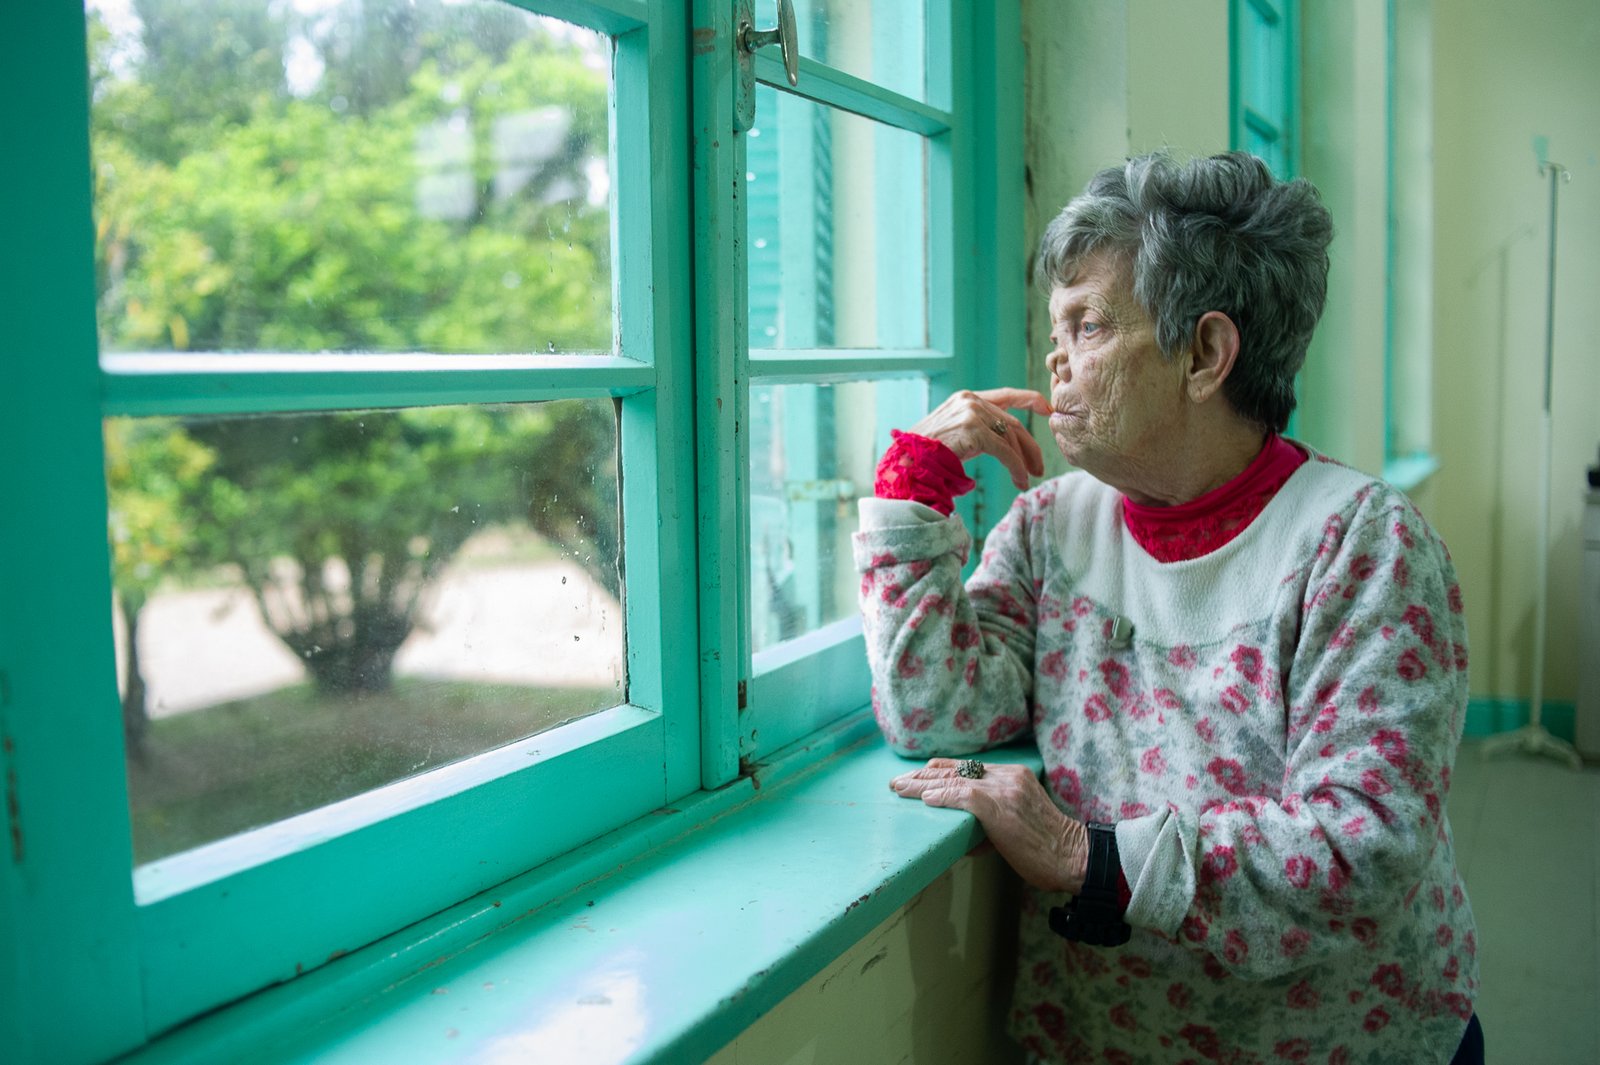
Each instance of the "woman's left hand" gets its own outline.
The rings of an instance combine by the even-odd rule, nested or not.
[[[1034,772],[1023,765],[987,764],[981,777],[974,779],[957,775],[958,760],[934,757],[924,767],[891,779],[890,786],[900,797],[919,798],[929,806],[958,808],[976,815],[988,837],[1007,862],[1028,883],[1043,890],[1078,893],[1086,875],[1088,848],[1086,826],[1057,809]]]

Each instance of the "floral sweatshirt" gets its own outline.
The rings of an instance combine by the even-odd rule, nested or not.
[[[962,521],[909,501],[864,500],[855,548],[877,719],[891,747],[910,757],[970,753],[1032,733],[1057,805],[1076,819],[1114,822],[1135,936],[1116,951],[1066,942],[1048,930],[1047,911],[1065,898],[1027,890],[1011,1028],[1026,1049],[1046,1061],[1168,1065],[1178,1062],[1446,1063],[1454,1054],[1470,1016],[1477,983],[1474,923],[1457,871],[1444,807],[1467,698],[1466,637],[1459,589],[1447,551],[1411,503],[1384,483],[1313,454],[1244,531],[1215,552],[1185,561],[1158,563],[1129,534],[1118,492],[1080,472],[1053,479],[1022,495],[988,538],[977,571],[964,588],[959,574],[971,542]],[[1132,638],[1112,636],[1117,619],[1132,623]]]

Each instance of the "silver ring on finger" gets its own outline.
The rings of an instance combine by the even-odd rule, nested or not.
[[[985,774],[985,766],[981,761],[974,759],[963,759],[956,764],[956,772],[958,776],[968,779],[982,779]]]
[[[1008,427],[1004,421],[998,419],[992,423],[991,428],[997,435],[1004,436],[1008,434]]]

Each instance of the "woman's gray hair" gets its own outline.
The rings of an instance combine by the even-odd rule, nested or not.
[[[1041,240],[1036,279],[1046,290],[1071,283],[1087,257],[1107,251],[1130,267],[1134,297],[1155,323],[1157,345],[1170,358],[1192,338],[1197,321],[1206,311],[1222,311],[1236,324],[1241,336],[1240,354],[1222,389],[1237,414],[1282,433],[1295,404],[1293,384],[1325,302],[1332,223],[1315,187],[1304,179],[1279,182],[1261,160],[1244,152],[1232,152],[1179,164],[1164,153],[1144,155],[1099,172],[1050,224]]]

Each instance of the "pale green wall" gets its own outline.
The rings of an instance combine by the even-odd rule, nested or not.
[[[1600,426],[1600,125],[1600,8],[1593,0],[1551,0],[1514,4],[1441,3],[1434,4],[1435,166],[1435,446],[1443,463],[1428,513],[1451,547],[1465,590],[1473,654],[1472,683],[1474,695],[1527,698],[1530,693],[1544,346],[1548,184],[1538,176],[1533,138],[1548,136],[1550,157],[1569,166],[1574,179],[1561,190],[1556,298],[1553,477],[1545,698],[1570,702],[1576,690],[1581,495],[1584,467],[1595,462]]]
[[[1139,153],[1165,147],[1180,156],[1211,154],[1228,148],[1228,0],[1022,0],[1026,67],[1026,148],[1029,179],[1025,237],[1030,256],[1047,224],[1098,169]],[[1048,390],[1044,361],[1050,346],[1046,298],[1030,290],[1028,386]],[[1034,418],[1032,427],[1044,450],[1049,474],[1066,469],[1042,419]]]
[[[1020,1050],[1005,1036],[1004,1025],[1014,963],[1018,893],[1014,876],[993,851],[965,858],[818,975],[789,996],[710,1060],[710,1065],[835,1065],[839,1063],[920,1063],[924,1065],[1020,1065]]]
[[[1227,149],[1229,134],[1229,45],[1227,0],[1131,0],[1126,5],[1127,41],[1127,155],[1165,146],[1186,154],[1206,154]]]
[[[1385,194],[1385,8],[1383,0],[1306,0],[1302,5],[1302,174],[1317,185],[1334,221],[1327,304],[1300,378],[1301,413],[1297,434],[1316,448],[1370,473],[1381,473],[1384,459],[1383,409],[1386,225]]]

